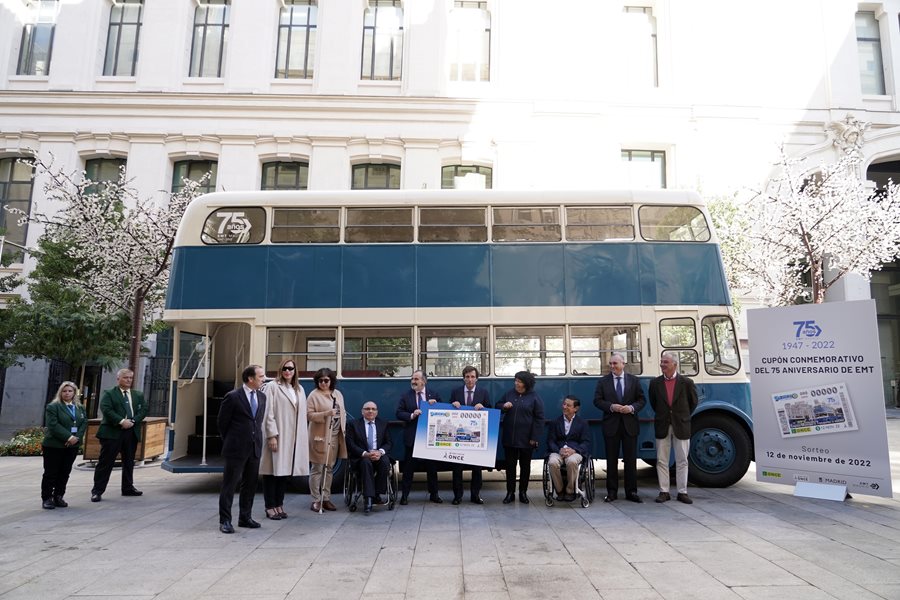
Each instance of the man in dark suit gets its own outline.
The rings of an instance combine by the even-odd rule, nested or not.
[[[584,457],[590,454],[591,438],[589,424],[577,414],[580,408],[580,400],[574,396],[566,396],[562,405],[563,414],[550,424],[547,438],[549,454],[548,461],[549,472],[559,501],[570,502],[576,499],[575,492],[579,469]],[[561,467],[565,464],[567,473],[566,486],[562,484]]]
[[[670,446],[675,448],[676,470],[677,500],[687,504],[694,503],[687,493],[688,467],[688,457],[691,433],[691,416],[698,404],[698,397],[695,384],[692,380],[677,373],[678,357],[674,352],[663,352],[660,361],[662,375],[652,380],[649,387],[649,395],[651,406],[655,412],[655,434],[657,446],[657,473],[660,492],[655,501],[660,503],[670,500],[669,488],[670,484],[669,469]]]
[[[626,499],[638,503],[643,502],[637,492],[637,439],[640,427],[637,415],[646,403],[639,380],[635,376],[624,372],[624,355],[614,352],[609,359],[610,373],[599,379],[595,390],[594,404],[605,413],[602,423],[607,461],[607,495],[604,502],[611,502],[617,500],[618,486],[618,455],[621,446],[625,473],[625,485]]]
[[[413,477],[419,463],[424,463],[427,473],[428,490],[430,502],[443,503],[439,495],[435,461],[425,460],[420,460],[413,458],[413,453],[418,419],[430,404],[441,401],[440,395],[435,391],[426,388],[427,376],[419,369],[412,374],[410,382],[411,386],[400,398],[396,412],[397,419],[405,422],[404,434],[405,456],[403,464],[403,475],[401,485],[401,494],[400,505],[408,505],[408,496],[412,486]]]
[[[265,371],[260,365],[250,365],[243,370],[241,387],[226,393],[220,407],[217,422],[222,441],[222,456],[226,459],[219,499],[220,532],[228,534],[234,533],[231,510],[235,491],[240,484],[238,527],[259,528],[260,524],[252,519],[252,507],[258,481],[259,463],[262,451],[263,436],[262,427],[265,415],[266,397],[260,389],[265,379]]]
[[[466,366],[463,370],[464,385],[451,391],[450,403],[458,409],[475,410],[480,410],[491,407],[488,391],[476,385],[480,374],[475,366]],[[481,466],[471,466],[472,471],[470,491],[470,499],[472,503],[483,504],[484,500],[480,496],[483,480]],[[452,504],[457,505],[461,503],[463,494],[463,465],[453,464],[452,486],[454,496]]]
[[[94,480],[91,496],[91,502],[100,502],[107,486],[117,455],[121,454],[122,473],[121,492],[123,496],[141,496],[142,492],[133,486],[133,472],[135,453],[140,437],[140,425],[147,414],[147,407],[141,392],[132,390],[134,375],[130,369],[120,369],[117,373],[117,386],[103,392],[99,406],[102,413],[102,419],[96,435],[100,442],[101,447],[99,459],[94,474]]]
[[[388,432],[388,423],[379,417],[377,405],[370,401],[364,404],[362,410],[362,418],[348,423],[346,437],[348,456],[358,462],[365,501],[364,514],[370,514],[374,504],[382,504],[381,494],[387,494],[387,480],[390,470],[390,462],[388,454],[391,448],[391,441]]]

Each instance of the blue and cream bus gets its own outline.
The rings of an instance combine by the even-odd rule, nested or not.
[[[461,381],[462,366],[475,364],[494,400],[511,387],[513,373],[524,369],[536,374],[549,419],[559,415],[561,399],[571,393],[582,399],[582,413],[594,426],[594,458],[604,458],[600,411],[592,405],[594,387],[614,350],[627,357],[627,369],[647,385],[659,372],[659,354],[667,350],[679,353],[681,372],[697,382],[701,402],[694,417],[690,475],[698,485],[725,486],[736,482],[747,470],[752,452],[749,384],[743,370],[720,253],[706,208],[697,194],[683,191],[523,191],[404,190],[400,191],[292,191],[212,193],[189,205],[177,236],[164,318],[175,328],[177,344],[172,371],[169,452],[163,467],[178,472],[221,470],[214,417],[219,397],[238,383],[242,366],[258,362],[271,377],[287,356],[296,362],[308,392],[312,373],[323,366],[337,370],[349,414],[357,417],[363,401],[376,400],[384,417],[391,417],[413,370],[421,367],[444,399]],[[640,413],[639,456],[651,462],[656,457],[650,405]],[[395,443],[399,459],[404,445]]]

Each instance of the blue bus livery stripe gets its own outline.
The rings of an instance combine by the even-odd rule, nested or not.
[[[716,244],[645,243],[620,243],[612,244],[311,245],[197,246],[175,248],[166,309],[178,310],[209,309],[448,307],[698,305],[728,305],[730,301]]]

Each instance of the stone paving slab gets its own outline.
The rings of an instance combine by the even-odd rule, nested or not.
[[[688,598],[749,600],[900,599],[900,493],[889,499],[860,496],[842,503],[795,498],[790,487],[756,483],[753,468],[740,483],[726,489],[690,489],[696,504],[655,503],[655,472],[649,467],[639,467],[641,503],[597,501],[586,510],[576,503],[545,507],[538,482],[532,482],[530,505],[500,503],[506,491],[501,473],[488,474],[483,492],[486,505],[450,505],[449,482],[442,478],[443,505],[427,503],[423,482],[418,482],[408,506],[380,507],[372,514],[350,513],[336,495],[339,511],[320,515],[309,510],[310,496],[289,493],[285,505],[289,519],[278,521],[264,519],[260,494],[254,511],[263,528],[225,536],[217,531],[218,475],[173,475],[153,466],[138,469],[134,478],[144,497],[126,499],[117,494],[118,471],[101,503],[89,503],[92,472],[79,468],[72,473],[67,509],[41,510],[39,500],[40,458],[0,458],[0,600],[137,599],[168,600],[251,598],[263,600],[402,599],[522,600],[527,599],[679,600]],[[900,443],[900,418],[887,421],[892,448]],[[900,451],[891,451],[895,488],[900,492]],[[605,486],[603,465],[598,461],[596,488],[601,495]]]

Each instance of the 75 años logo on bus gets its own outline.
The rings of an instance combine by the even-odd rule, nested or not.
[[[252,228],[251,222],[243,211],[217,211],[217,216],[221,218],[217,233],[217,237],[220,243],[246,243],[249,241]]]

